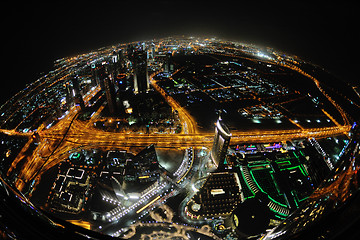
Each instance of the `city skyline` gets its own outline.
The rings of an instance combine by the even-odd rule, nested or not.
[[[100,2],[82,0],[70,3],[15,3],[5,7],[11,17],[3,17],[5,42],[3,54],[6,58],[4,69],[3,87],[0,91],[0,196],[3,203],[0,207],[0,236],[39,237],[55,239],[92,237],[99,240],[117,237],[124,239],[245,239],[255,234],[258,239],[277,239],[317,237],[327,239],[339,234],[341,239],[349,232],[357,240],[359,185],[359,130],[360,88],[357,71],[357,45],[360,40],[354,26],[357,21],[356,6],[343,2],[295,3],[246,1],[177,1],[157,0],[145,3],[140,2],[107,0]],[[349,226],[345,234],[342,226]]]
[[[38,208],[68,222],[96,232],[128,239],[139,239],[142,232],[149,237],[165,236],[186,239],[196,238],[197,234],[215,239],[227,238],[234,239],[250,237],[252,233],[265,238],[265,231],[276,228],[303,205],[312,201],[312,193],[327,193],[327,190],[318,190],[323,180],[341,164],[343,158],[350,156],[346,146],[356,146],[356,142],[349,133],[356,132],[356,122],[360,101],[354,86],[345,86],[321,68],[299,58],[273,49],[224,39],[177,36],[112,45],[85,53],[56,60],[54,69],[26,87],[1,107],[0,125],[2,178],[9,182]],[[262,206],[259,213],[249,209],[250,217],[235,211],[249,204]],[[247,232],[240,220],[251,222],[254,218],[259,227]],[[345,185],[352,184],[347,180],[358,171],[356,167],[344,173]],[[340,200],[346,201],[352,194],[346,193]],[[340,87],[347,92],[346,96],[338,91]]]
[[[285,5],[278,2],[260,3],[242,2],[240,6],[236,7],[229,1],[211,4],[201,1],[195,3],[172,1],[154,1],[150,4],[136,5],[136,9],[129,0],[118,5],[115,1],[106,1],[102,4],[80,1],[72,4],[50,4],[25,3],[20,5],[10,4],[8,11],[19,21],[15,22],[4,19],[7,24],[5,30],[8,49],[4,52],[10,59],[6,64],[15,74],[9,84],[13,87],[8,91],[1,91],[1,98],[2,103],[29,83],[37,79],[41,74],[51,70],[56,59],[70,55],[74,55],[119,42],[128,42],[177,35],[212,36],[251,43],[281,50],[318,64],[345,81],[356,81],[356,75],[354,71],[355,62],[343,60],[356,53],[357,34],[353,31],[352,27],[356,20],[355,8],[345,3],[331,3],[317,4],[297,3],[293,5]],[[16,68],[25,60],[29,60],[20,71]]]

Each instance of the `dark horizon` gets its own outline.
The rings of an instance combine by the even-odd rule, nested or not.
[[[0,235],[6,237],[37,237],[49,239],[80,238],[108,239],[115,237],[135,239],[148,237],[201,238],[261,238],[265,239],[344,238],[358,235],[360,219],[360,171],[359,130],[360,83],[357,73],[357,37],[355,5],[316,2],[316,6],[298,1],[288,3],[251,1],[170,1],[158,0],[149,2],[120,0],[88,1],[81,0],[74,2],[51,3],[17,2],[5,8],[3,39],[6,38],[0,104],[1,112],[0,150]],[[254,48],[220,41],[204,41],[205,36],[242,43],[253,44]],[[124,51],[111,47],[119,43],[132,43]],[[195,41],[180,37],[173,40],[170,36],[194,36]],[[307,62],[293,61],[290,55],[295,55]],[[274,52],[264,52],[264,47],[274,48]],[[55,60],[73,56],[54,65]],[[19,96],[3,104],[18,92]],[[325,71],[308,63],[323,67]],[[43,81],[33,82],[41,76]]]
[[[7,24],[5,28],[8,43],[5,50],[10,58],[7,64],[12,76],[8,82],[12,87],[2,88],[0,99],[2,103],[42,75],[51,70],[55,60],[63,57],[75,55],[113,44],[179,35],[206,36],[238,41],[266,47],[271,47],[277,50],[296,55],[302,59],[320,65],[340,79],[355,82],[355,62],[350,59],[356,51],[356,43],[358,39],[356,31],[352,26],[355,22],[355,7],[344,4],[326,3],[326,5],[297,3],[291,5],[284,5],[278,2],[254,3],[234,3],[230,1],[224,1],[220,3],[181,1],[153,1],[149,4],[134,3],[130,1],[119,2],[113,1],[104,1],[100,4],[94,1],[78,1],[75,3],[57,4],[41,4],[27,3],[16,6],[12,5],[9,9],[12,19],[6,19]]]

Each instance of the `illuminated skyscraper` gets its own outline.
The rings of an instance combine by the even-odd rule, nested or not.
[[[70,82],[66,82],[65,84],[66,90],[66,105],[67,109],[70,109],[72,106],[74,101],[72,92],[70,84]]]
[[[141,93],[145,92],[150,88],[148,76],[147,61],[147,53],[144,51],[136,51],[134,55],[134,92],[137,93]]]
[[[174,71],[174,65],[172,59],[172,53],[170,52],[169,51],[166,55],[164,66],[164,72],[166,73],[170,73]]]
[[[91,76],[92,74],[91,80],[91,84],[92,86],[96,86],[97,84],[97,77],[98,79],[97,74],[96,65],[97,64],[93,63],[91,65]]]
[[[216,166],[222,165],[222,164],[225,159],[228,147],[230,142],[231,134],[229,128],[225,125],[220,117],[219,116],[218,122],[217,120],[215,131],[215,135],[213,145],[211,152],[211,157]]]
[[[110,115],[115,115],[113,114],[117,113],[116,95],[116,94],[114,86],[112,79],[108,78],[105,78],[104,81],[105,92],[108,106]]]
[[[152,43],[149,48],[147,52],[148,56],[148,60],[149,59],[153,60],[155,57],[155,45],[156,44]]]
[[[80,85],[78,77],[76,75],[76,77],[72,79],[73,87],[73,95],[74,101],[75,103],[80,105],[81,109],[83,110],[85,109],[85,105],[80,91]]]
[[[108,60],[110,61],[104,61],[97,66],[94,63],[94,68],[92,65],[92,71],[93,79],[100,85],[101,89],[105,94],[106,99],[109,112],[111,116],[122,114],[125,110],[117,104],[117,98],[116,100],[118,89],[117,83],[117,78],[119,71],[120,67],[118,65],[119,61],[119,57],[117,53],[113,51],[113,53]]]

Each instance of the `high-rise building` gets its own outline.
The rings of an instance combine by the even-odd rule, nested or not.
[[[81,109],[83,110],[85,109],[85,105],[80,91],[80,85],[78,77],[76,75],[76,77],[72,79],[73,87],[73,95],[74,101],[75,103],[80,105]]]
[[[174,71],[174,66],[172,58],[172,53],[170,52],[169,51],[166,55],[165,61],[164,64],[164,72],[169,74],[170,73]]]
[[[149,48],[147,52],[148,56],[148,60],[149,59],[153,60],[155,57],[155,45],[153,42],[149,47]]]
[[[117,113],[117,109],[116,96],[115,88],[113,82],[111,78],[106,77],[104,80],[104,85],[107,102],[108,107],[109,111],[110,114],[113,115]]]
[[[97,64],[93,63],[91,65],[91,76],[92,74],[91,80],[91,84],[92,86],[96,86],[97,84],[97,77],[98,79],[97,74],[96,65]]]
[[[211,152],[211,157],[216,166],[222,165],[222,164],[225,159],[230,141],[231,135],[229,128],[225,125],[220,116],[216,124],[215,131],[215,135],[213,145]]]
[[[109,113],[113,116],[114,115],[118,115],[122,113],[124,109],[119,108],[116,97],[118,90],[117,82],[116,82],[119,70],[117,63],[119,63],[119,59],[117,53],[114,52],[109,60],[110,61],[104,61],[100,66],[96,67],[96,77],[99,83],[102,90],[105,94],[106,99]]]
[[[96,84],[96,85],[100,85],[100,86],[103,91],[105,87],[104,85],[104,81],[103,81],[108,75],[107,71],[106,70],[106,64],[102,64],[104,63],[100,64],[93,64],[92,67],[92,78],[95,80]]]
[[[70,84],[70,82],[66,82],[65,84],[66,92],[66,108],[69,109],[72,107],[74,101],[72,92]]]
[[[112,75],[114,80],[118,74],[120,74],[123,67],[123,55],[122,50],[118,50],[120,51],[113,51],[113,52],[110,57],[109,64],[107,65],[108,73]]]
[[[144,51],[136,51],[134,54],[133,67],[134,65],[134,92],[137,93],[143,93],[149,90],[150,84],[149,86],[149,81],[147,65],[147,53]]]

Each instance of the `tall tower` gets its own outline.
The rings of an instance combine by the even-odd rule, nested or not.
[[[64,85],[66,89],[66,105],[67,109],[70,109],[72,107],[74,99],[73,98],[73,94],[71,89],[70,82],[66,82]]]
[[[97,64],[93,63],[91,65],[91,76],[92,74],[91,80],[91,84],[92,86],[96,86],[97,84],[97,80],[98,76],[97,75],[96,65]]]
[[[136,51],[134,55],[134,89],[135,93],[141,93],[145,92],[150,88],[149,81],[147,65],[147,53],[144,51]]]
[[[229,146],[231,135],[229,128],[224,124],[220,116],[216,124],[215,131],[215,135],[213,145],[211,152],[211,157],[216,166],[218,166],[222,164],[225,159],[227,151],[227,150]]]
[[[107,78],[104,79],[104,85],[107,102],[110,114],[113,115],[116,113],[117,113],[116,94],[114,85],[112,79],[111,79],[107,77]]]
[[[168,74],[174,71],[174,66],[172,58],[172,53],[170,52],[169,51],[166,55],[165,61],[164,64],[164,72]]]
[[[74,101],[75,103],[80,105],[82,111],[83,110],[85,109],[85,105],[80,91],[80,85],[78,77],[76,75],[76,77],[72,79],[73,87],[73,93]]]

